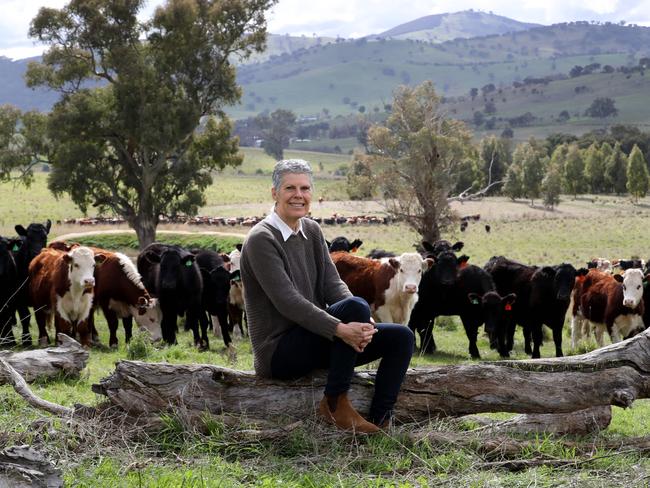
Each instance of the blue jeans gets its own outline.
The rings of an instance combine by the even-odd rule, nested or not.
[[[283,380],[296,379],[306,375],[316,369],[329,369],[325,389],[325,396],[333,396],[348,392],[355,367],[381,359],[375,379],[375,390],[370,410],[369,421],[379,425],[390,416],[397,398],[402,382],[414,351],[415,339],[412,331],[404,325],[379,323],[375,325],[378,330],[362,353],[358,353],[350,346],[335,336],[333,342],[298,325],[286,333],[280,340],[272,358],[271,367],[272,377]],[[340,301],[327,308],[326,312],[345,323],[354,322],[370,322],[370,309],[368,303],[360,297],[352,297]]]

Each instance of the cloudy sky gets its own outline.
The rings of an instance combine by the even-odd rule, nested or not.
[[[650,0],[522,0],[515,2],[507,0],[409,0],[402,2],[391,0],[280,0],[269,15],[269,31],[276,34],[308,35],[358,37],[383,31],[405,22],[427,15],[471,9],[489,12],[521,21],[548,24],[578,20],[619,21],[624,20],[628,23],[650,26]],[[61,8],[68,0],[0,0],[1,11],[0,24],[0,54],[15,59],[38,55],[44,50],[27,37],[28,24],[41,6]],[[162,4],[166,0],[149,0],[143,16],[147,18],[156,6]]]

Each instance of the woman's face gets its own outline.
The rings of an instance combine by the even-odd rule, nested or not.
[[[310,178],[307,174],[297,173],[288,173],[283,176],[281,182],[279,190],[272,188],[272,196],[276,203],[275,210],[279,217],[292,228],[296,227],[299,219],[305,216],[309,213],[312,196],[312,187]]]

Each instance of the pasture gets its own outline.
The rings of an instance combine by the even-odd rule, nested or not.
[[[559,469],[543,465],[517,471],[496,467],[480,452],[467,446],[411,440],[407,434],[418,428],[445,431],[462,431],[476,426],[471,420],[460,424],[432,419],[429,426],[404,425],[385,435],[358,439],[333,431],[309,419],[291,433],[273,442],[239,435],[242,428],[258,426],[253,420],[206,416],[201,426],[187,424],[182,416],[171,412],[153,427],[144,428],[126,421],[116,426],[109,414],[80,424],[62,421],[29,407],[9,386],[0,386],[0,438],[2,445],[31,444],[46,452],[64,472],[66,486],[148,487],[259,486],[577,486],[646,485],[650,467],[644,451],[603,449],[603,443],[650,434],[650,402],[638,400],[630,411],[614,407],[610,428],[587,439],[560,439],[549,436],[523,436],[532,445],[521,457],[530,460],[562,459],[574,462]],[[483,265],[490,256],[500,254],[532,264],[555,264],[565,261],[581,267],[591,256],[650,258],[647,224],[650,213],[650,198],[634,206],[625,198],[601,196],[573,200],[566,196],[556,211],[498,198],[456,205],[460,215],[481,214],[481,220],[470,224],[465,232],[456,229],[443,237],[453,241],[462,239],[473,264]],[[246,370],[253,368],[249,342],[236,337],[236,359],[228,355],[218,337],[211,338],[211,351],[198,353],[191,345],[191,335],[181,330],[178,345],[167,347],[151,346],[138,337],[127,347],[120,327],[118,350],[92,349],[88,365],[79,378],[35,383],[33,392],[48,400],[72,407],[76,403],[96,405],[105,399],[91,392],[91,385],[112,372],[116,361],[127,359],[175,363],[208,363]],[[0,184],[0,235],[12,235],[13,224],[81,216],[67,199],[55,201],[45,189],[44,175],[39,174],[31,190]],[[232,174],[219,179],[208,193],[208,204],[200,214],[227,216],[262,215],[270,206],[268,174],[254,175],[261,161],[242,177]],[[328,239],[340,235],[363,239],[362,253],[376,247],[402,252],[411,250],[418,237],[403,224],[384,226],[323,226]],[[441,318],[434,329],[438,350],[434,356],[415,355],[411,366],[418,367],[470,362],[464,330],[456,319]],[[323,204],[313,203],[314,216],[373,214],[381,214],[381,206],[375,202],[344,201],[344,181],[328,177],[316,179],[317,193],[332,192]],[[244,236],[248,228],[202,228],[180,225],[160,227],[184,232],[224,231]],[[194,237],[200,245],[229,246],[239,238],[202,235]],[[490,351],[487,339],[480,332],[478,346],[484,360],[499,360],[495,351]],[[51,237],[89,230],[78,226],[54,224]],[[93,236],[97,245],[124,247],[124,241],[108,236]],[[564,334],[564,354],[575,354],[596,346],[592,343],[572,352],[567,327]],[[108,345],[108,331],[102,315],[95,318],[103,343]],[[516,332],[514,358],[524,360],[521,331]],[[545,340],[541,357],[553,356],[552,340]],[[589,449],[566,447],[569,440]],[[32,318],[32,335],[37,332]]]

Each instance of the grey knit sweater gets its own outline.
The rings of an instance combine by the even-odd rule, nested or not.
[[[293,327],[301,326],[332,341],[339,320],[323,311],[327,306],[352,295],[345,283],[341,280],[331,259],[322,233],[318,224],[309,219],[302,219],[302,226],[307,239],[300,235],[292,235],[285,243],[280,231],[264,220],[251,229],[243,245],[240,264],[248,328],[253,350],[255,372],[262,377],[271,377],[271,359],[281,336]]]

